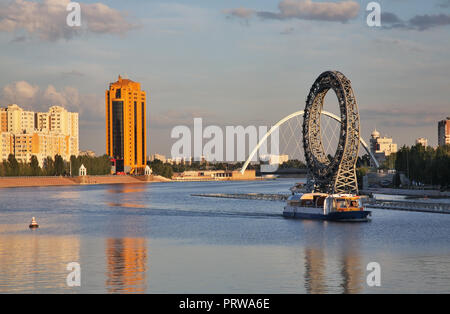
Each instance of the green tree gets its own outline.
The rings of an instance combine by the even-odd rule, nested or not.
[[[357,167],[370,167],[371,158],[369,154],[366,154],[361,157],[358,157],[357,160]]]
[[[36,156],[32,154],[30,162],[31,174],[33,176],[39,176],[41,172],[41,168],[40,168],[38,160]]]
[[[44,166],[43,164],[44,170],[44,174],[47,176],[53,176],[55,175],[55,171],[54,162],[52,158],[53,157],[48,156],[44,161]]]
[[[281,164],[280,167],[281,168],[306,168],[306,164],[301,161],[296,159],[291,159],[293,160],[290,160]]]
[[[65,167],[64,162],[64,161],[60,155],[58,154],[55,155],[54,163],[55,175],[60,176],[64,174]]]
[[[363,188],[363,178],[368,172],[368,168],[366,167],[361,167],[356,169],[357,180],[358,184],[358,188],[361,189]]]
[[[13,154],[9,154],[8,159],[8,165],[9,171],[7,171],[9,176],[19,176],[19,165],[14,155]]]
[[[394,187],[399,187],[401,184],[400,173],[396,172],[394,176],[393,177],[393,181],[392,183]]]

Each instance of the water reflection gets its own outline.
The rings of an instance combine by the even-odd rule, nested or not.
[[[0,293],[23,292],[53,292],[68,288],[66,284],[66,280],[67,272],[66,267],[69,262],[80,262],[80,241],[79,237],[75,236],[66,237],[62,236],[41,236],[36,233],[31,235],[4,236],[0,237]]]
[[[63,190],[59,191],[55,191],[55,193],[50,197],[53,199],[54,199],[75,200],[80,198],[81,196],[81,194],[79,190]]]
[[[47,293],[75,292],[92,293],[117,292],[182,293],[322,293],[403,292],[412,293],[449,292],[450,272],[450,256],[449,235],[450,215],[374,210],[374,220],[368,224],[340,224],[327,222],[287,220],[281,218],[282,203],[251,200],[226,200],[194,198],[190,194],[200,191],[207,193],[261,193],[285,192],[294,182],[221,182],[141,185],[132,187],[116,185],[110,186],[50,187],[46,189],[10,189],[0,194],[0,292]],[[369,261],[379,262],[382,267],[382,287],[371,288],[366,285],[366,266]],[[68,288],[66,284],[66,263],[79,261],[81,265],[81,287]],[[28,227],[31,216],[36,216],[42,227],[31,232]],[[73,193],[65,193],[71,189],[78,191],[79,198]],[[62,191],[64,198],[53,198]],[[135,208],[142,204],[149,209]],[[147,192],[139,192],[146,186]]]
[[[338,255],[328,254],[329,250],[325,242],[324,231],[330,226],[324,222],[324,227],[321,232],[308,236],[309,239],[304,249],[304,285],[307,293],[314,294],[319,294],[332,292],[351,293],[361,293],[363,289],[364,278],[363,263],[360,251],[360,244],[361,230],[359,226],[353,225],[341,225],[343,233],[338,244]],[[334,287],[332,283],[338,281],[338,287]],[[337,267],[333,267],[333,263],[337,263]],[[336,292],[333,288],[339,288]],[[312,236],[316,237],[313,240]]]
[[[108,293],[144,293],[146,289],[147,252],[147,242],[145,238],[124,238],[116,239],[110,238],[106,240],[106,255],[107,261],[106,286]]]
[[[120,184],[122,185],[118,185],[113,188],[107,190],[107,192],[112,194],[125,193],[142,193],[147,191],[147,188],[141,184],[135,184],[137,185],[129,184]]]
[[[111,207],[117,207],[134,208],[146,208],[147,206],[142,204],[124,203],[118,203],[108,202],[107,205]]]
[[[305,247],[305,263],[304,261],[305,268],[305,288],[307,293],[312,294],[325,293],[326,282],[325,275],[325,265],[324,250],[316,248],[311,248]]]
[[[361,257],[357,249],[351,246],[349,247],[344,246],[342,251],[341,262],[341,269],[342,283],[343,293],[358,293],[362,292],[363,287],[364,275],[362,261]]]

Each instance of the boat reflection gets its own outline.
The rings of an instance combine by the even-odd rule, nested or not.
[[[364,287],[365,277],[363,261],[360,252],[359,227],[353,225],[349,226],[343,226],[343,241],[339,244],[338,255],[331,254],[329,249],[324,243],[324,239],[320,237],[310,241],[310,245],[305,246],[304,251],[304,286],[307,293],[312,294],[335,293],[361,293]]]

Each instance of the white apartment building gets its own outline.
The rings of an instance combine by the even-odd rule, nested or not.
[[[425,138],[419,137],[421,138],[417,138],[416,140],[416,144],[420,144],[425,147],[429,146],[428,145],[428,140]]]
[[[51,106],[48,113],[26,111],[16,105],[10,105],[6,108],[2,108],[0,112],[0,159],[7,159],[9,154],[14,154],[17,160],[23,162],[29,162],[32,155],[36,156],[42,167],[45,158],[49,156],[53,158],[57,154],[61,155],[64,160],[69,161],[71,155],[78,156],[79,150],[79,136],[78,113],[72,113],[59,106]]]

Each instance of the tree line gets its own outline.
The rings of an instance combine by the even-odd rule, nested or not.
[[[400,178],[400,173],[404,174],[413,184],[420,185],[424,185],[439,186],[443,189],[450,188],[450,145],[441,146],[434,148],[429,146],[425,147],[421,143],[410,147],[405,145],[396,152],[387,157],[379,167],[384,170],[393,169],[397,170],[393,180],[393,185],[397,187],[401,185]],[[361,157],[358,157],[357,168],[358,183],[362,182],[362,177],[369,171],[370,165],[370,156],[367,154]]]
[[[0,166],[0,176],[78,176],[79,169],[82,164],[87,168],[87,175],[103,175],[110,174],[111,168],[111,163],[109,157],[105,155],[99,157],[81,156],[76,157],[73,154],[70,158],[70,162],[66,161],[58,154],[53,157],[48,157],[44,159],[42,167],[40,165],[36,156],[32,155],[29,162],[25,163],[18,161],[13,154],[10,154],[7,160],[3,160]]]
[[[450,145],[440,146],[435,149],[429,146],[425,147],[419,143],[411,147],[403,146],[398,152],[393,154],[386,160],[384,165],[385,167],[393,165],[398,173],[400,172],[405,174],[409,179],[417,184],[438,185],[442,188],[450,188]],[[393,183],[396,185],[397,181]]]

